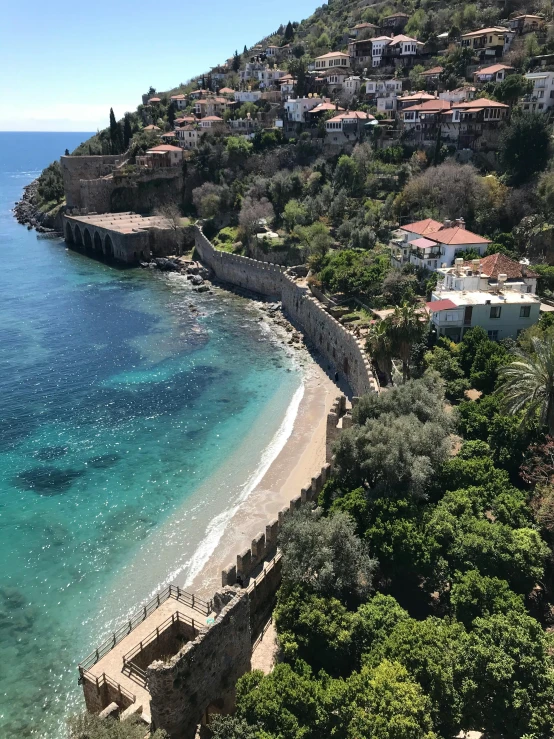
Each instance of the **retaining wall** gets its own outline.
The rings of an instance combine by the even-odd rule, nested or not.
[[[323,306],[312,296],[307,288],[299,284],[280,266],[262,262],[242,256],[216,250],[199,227],[195,226],[195,245],[200,259],[213,270],[218,280],[282,302],[283,310],[293,323],[298,325],[320,354],[330,362],[334,368],[345,376],[354,394],[359,396],[369,392],[378,392],[379,388],[361,342],[325,310]]]

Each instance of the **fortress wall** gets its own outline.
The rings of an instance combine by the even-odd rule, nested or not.
[[[251,637],[249,613],[250,608],[247,594],[233,589],[217,593],[214,600],[223,606],[213,624],[203,628],[200,634],[167,662],[154,662],[147,668],[147,683],[151,696],[151,712],[153,728],[165,729],[171,738],[194,739],[197,725],[211,705],[223,712],[231,712],[234,706],[236,680],[251,669]]]
[[[89,180],[82,179],[79,183],[81,208],[88,212],[103,213],[110,211],[110,201],[112,192],[114,188],[113,180],[101,178]]]
[[[124,155],[101,155],[97,156],[64,156],[60,157],[60,165],[61,167],[67,206],[81,208],[85,207],[81,200],[81,194],[80,181],[97,179],[110,173],[116,164],[123,160]]]
[[[293,322],[298,325],[320,354],[330,362],[331,366],[345,376],[354,394],[359,396],[369,392],[379,392],[379,386],[372,372],[361,342],[325,310],[323,306],[312,296],[307,288],[298,284],[279,266],[216,250],[197,225],[195,231],[196,248],[201,260],[211,268],[219,280],[268,297],[281,300],[284,312]]]

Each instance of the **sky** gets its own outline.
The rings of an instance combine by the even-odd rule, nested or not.
[[[118,119],[141,103],[141,96],[152,86],[161,91],[170,89],[230,57],[237,48],[239,52],[277,30],[280,24],[307,18],[323,0],[245,0],[237,4],[228,0],[192,1],[176,4],[122,0],[100,0],[90,3],[79,0],[54,0],[53,4],[38,0],[9,0],[3,4],[0,28],[0,68],[2,72],[2,95],[0,99],[0,131],[93,131],[108,126],[110,106]]]

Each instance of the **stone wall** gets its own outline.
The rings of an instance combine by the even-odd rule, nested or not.
[[[114,186],[111,193],[108,211],[113,212],[131,211],[139,213],[152,213],[157,208],[180,200],[184,182],[183,171],[181,167],[150,171],[142,170],[130,177],[115,177]]]
[[[81,180],[95,180],[109,174],[117,164],[123,160],[124,155],[101,155],[99,156],[62,156],[60,160],[67,206],[82,208],[86,207],[81,200]],[[98,212],[102,212],[94,208],[90,208]]]
[[[81,208],[90,213],[105,213],[110,211],[110,205],[112,192],[114,188],[113,179],[99,178],[98,179],[86,180],[82,179],[79,184]]]
[[[372,372],[361,342],[325,310],[323,306],[311,295],[307,287],[299,284],[279,266],[216,250],[197,225],[195,231],[196,249],[201,260],[211,268],[219,280],[282,302],[283,310],[293,323],[299,326],[318,351],[334,368],[345,376],[355,396],[379,391],[378,383]]]
[[[151,695],[151,712],[153,728],[165,729],[171,738],[194,739],[197,725],[206,714],[210,706],[221,712],[230,712],[234,709],[236,680],[251,669],[251,637],[249,613],[249,600],[246,592],[229,589],[217,594],[213,601],[222,607],[213,624],[202,629],[199,635],[185,646],[167,662],[153,662],[147,670],[147,685]]]

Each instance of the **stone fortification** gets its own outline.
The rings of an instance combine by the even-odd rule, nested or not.
[[[199,227],[195,226],[196,249],[201,260],[211,268],[218,279],[239,288],[257,293],[269,298],[281,300],[284,313],[300,327],[317,350],[334,368],[345,376],[355,396],[379,391],[378,383],[372,372],[361,342],[330,314],[325,309],[311,294],[307,287],[296,282],[292,276],[286,273],[283,267],[216,250]]]
[[[111,173],[114,168],[123,160],[123,155],[100,155],[98,156],[61,156],[60,161],[67,206],[71,208],[75,207],[80,208],[91,207],[82,202],[81,181],[97,180]],[[83,193],[86,197],[91,198],[96,186],[92,186],[89,192],[85,186]],[[96,208],[91,208],[98,212],[103,212]]]
[[[147,683],[151,698],[152,727],[165,729],[171,738],[194,739],[198,723],[210,709],[219,712],[233,711],[235,699],[235,686],[237,679],[250,670],[251,650],[252,641],[249,615],[250,607],[247,593],[230,588],[218,592],[214,598],[215,607],[218,613],[213,624],[202,629],[197,637],[182,648],[175,656],[164,662],[154,662],[147,668]]]

